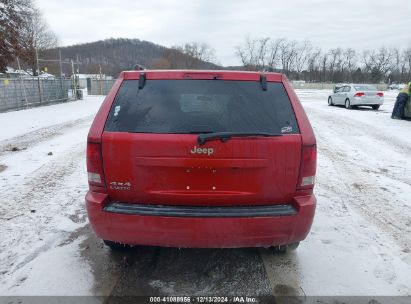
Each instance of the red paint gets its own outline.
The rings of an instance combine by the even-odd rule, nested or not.
[[[265,73],[268,82],[282,82],[290,98],[301,133],[279,137],[243,138],[233,138],[224,143],[218,140],[210,141],[200,147],[197,142],[197,135],[177,134],[154,134],[103,132],[106,119],[117,91],[124,79],[138,79],[140,74],[145,73],[147,79],[203,79],[259,81],[261,73],[229,71],[134,71],[122,73],[97,114],[89,133],[88,142],[92,143],[88,155],[88,172],[101,173],[102,183],[91,183],[86,199],[88,213],[91,225],[100,238],[124,243],[150,245],[184,247],[255,247],[287,244],[303,240],[308,233],[314,216],[315,202],[312,185],[300,187],[303,177],[315,176],[316,158],[316,141],[311,126],[299,100],[285,76],[275,73]],[[203,206],[260,205],[292,203],[298,210],[298,214],[293,216],[242,218],[201,218],[127,215],[103,212],[103,206],[111,201],[134,203]],[[132,184],[130,191],[120,191],[110,186],[112,182]],[[191,153],[194,147],[205,148],[204,153]],[[96,155],[96,151],[101,151],[101,155]],[[103,167],[99,167],[102,158]]]
[[[125,191],[107,190],[112,200],[126,202],[142,202],[151,204],[228,205],[235,205],[285,203],[291,200],[295,194],[295,186],[298,175],[301,151],[301,142],[300,135],[293,135],[273,138],[237,139],[232,139],[224,143],[218,140],[207,142],[204,147],[213,149],[213,155],[194,154],[190,152],[197,143],[197,135],[155,134],[137,134],[104,132],[102,139],[102,152],[104,161],[104,169],[107,185],[114,181],[119,182],[130,182],[132,186],[132,191]]]
[[[93,186],[97,186],[105,188],[105,182],[104,178],[103,165],[101,149],[101,144],[97,143],[89,142],[87,145],[87,167],[88,175],[93,175],[93,177],[97,177],[96,180],[89,177],[89,185]]]
[[[221,248],[256,247],[267,247],[275,245],[294,243],[305,239],[311,226],[315,210],[316,201],[314,195],[296,198],[293,203],[299,210],[298,214],[294,216],[242,218],[196,218],[139,216],[107,213],[102,210],[103,206],[108,202],[108,196],[89,192],[86,197],[86,204],[90,222],[97,236],[101,238],[128,244],[157,246],[176,247]]]

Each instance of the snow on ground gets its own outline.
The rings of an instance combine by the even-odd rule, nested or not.
[[[284,255],[272,255],[266,250],[201,251],[162,249],[148,249],[123,256],[113,255],[94,238],[88,227],[83,202],[87,184],[85,172],[85,156],[86,134],[102,98],[88,97],[83,101],[0,114],[0,244],[0,295],[51,295],[124,294],[135,292],[136,283],[164,293],[171,292],[178,295],[195,293],[197,287],[215,291],[216,286],[243,286],[238,282],[245,282],[249,286],[247,271],[251,269],[265,269],[267,275],[258,276],[259,287],[255,289],[257,293],[266,290],[264,280],[266,279],[274,295],[411,295],[411,162],[411,122],[389,119],[397,92],[386,92],[384,105],[377,112],[366,108],[351,110],[327,105],[328,90],[297,90],[317,136],[318,148],[318,163],[316,191],[318,202],[317,211],[311,233],[295,252]],[[201,269],[192,274],[186,269],[187,265]],[[199,254],[202,258],[205,270],[197,265]],[[165,275],[163,270],[168,267],[172,273]],[[241,257],[241,261],[234,262],[232,257]]]
[[[88,295],[94,279],[89,265],[82,260],[81,251],[79,247],[81,240],[77,240],[72,243],[67,244],[64,246],[54,246],[40,254],[34,259],[28,262],[26,266],[15,271],[15,277],[18,279],[12,284],[13,294],[21,296],[47,296],[51,294],[57,296],[72,296],[75,289],[76,294]]]
[[[15,290],[16,294],[35,292],[41,294],[52,291],[53,294],[65,294],[60,291],[66,287],[57,281],[59,288],[54,289],[53,285],[43,282],[44,289],[30,287],[42,285],[41,279],[46,268],[53,272],[51,279],[57,271],[54,267],[59,265],[55,263],[58,252],[64,258],[62,251],[74,248],[58,249],[72,233],[86,224],[83,201],[87,182],[85,175],[85,162],[84,158],[87,133],[93,118],[103,99],[102,97],[88,97],[84,100],[0,114],[0,122],[1,128],[0,139],[0,231],[1,235],[0,248],[0,296],[4,288]],[[80,286],[77,282],[80,278],[82,289],[74,288],[81,294],[92,287],[92,281],[85,285],[82,275],[71,281],[74,286]],[[60,262],[71,266],[78,265],[78,270],[87,269],[87,265],[77,263],[74,258]],[[10,280],[10,274],[15,274],[14,280]],[[27,286],[25,291],[21,286]],[[41,265],[42,261],[47,264]]]
[[[66,122],[72,122],[95,114],[103,97],[97,96],[89,96],[84,99],[74,102],[70,102],[45,106],[41,107],[32,108],[28,110],[12,111],[13,112],[0,113],[0,139],[1,141],[31,132],[42,128],[57,127]]]
[[[347,110],[341,107],[331,107],[327,105],[328,91],[296,90],[309,117],[317,138],[318,150],[318,159],[316,193],[318,202],[315,220],[310,234],[306,241],[302,243],[296,252],[288,256],[274,257],[263,251],[263,258],[272,286],[290,286],[290,290],[300,295],[411,295],[411,246],[411,157],[411,122],[389,119],[397,92],[385,92],[385,103],[378,112],[367,109]]]

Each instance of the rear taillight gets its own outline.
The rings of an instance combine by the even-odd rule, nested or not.
[[[316,155],[317,157],[316,148],[316,144],[311,146],[303,146],[302,149],[300,169],[298,182],[297,186],[297,190],[311,189],[314,187],[316,170]]]
[[[353,96],[356,97],[361,97],[365,95],[366,94],[362,92],[358,92]]]
[[[101,149],[101,144],[97,143],[87,143],[87,165],[88,179],[89,185],[105,187],[105,183],[103,169]]]
[[[384,96],[383,92],[377,92],[377,94],[376,95],[380,97],[384,97]]]

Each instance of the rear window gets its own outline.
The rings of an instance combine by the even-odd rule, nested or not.
[[[300,132],[287,94],[282,83],[267,83],[267,91],[263,91],[259,82],[241,81],[199,80],[147,80],[143,89],[138,90],[138,80],[125,80],[118,91],[105,126],[105,131],[116,132],[149,133],[168,133],[189,134],[213,132],[262,132],[295,134]]]
[[[355,85],[354,87],[356,91],[377,91],[377,88],[375,86],[371,85]]]

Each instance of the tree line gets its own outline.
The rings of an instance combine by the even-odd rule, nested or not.
[[[313,46],[309,40],[302,41],[290,40],[283,38],[278,39],[264,38],[252,38],[248,36],[241,45],[236,47],[236,54],[246,70],[262,70],[283,72],[291,79],[312,82],[368,82],[377,83],[382,81],[387,82],[408,82],[411,78],[411,47],[404,49],[383,47],[376,49],[359,52],[352,48],[335,48],[326,50]]]
[[[105,40],[57,48],[49,49],[41,52],[42,58],[54,59],[59,58],[59,51],[61,52],[63,60],[74,59],[75,68],[77,69],[77,56],[79,60],[79,73],[88,74],[99,74],[101,69],[102,74],[117,76],[121,71],[133,69],[136,64],[152,69],[221,69],[221,66],[209,62],[215,57],[212,49],[206,44],[194,42],[188,43],[181,46],[175,46],[170,48],[155,44],[151,42],[137,39],[119,38],[110,38]],[[60,69],[58,63],[47,63],[48,71],[52,74],[59,75]],[[63,74],[67,75],[71,75],[71,66],[63,65]]]
[[[214,52],[207,44],[194,42],[168,48],[146,41],[142,41],[138,39],[112,38],[100,41],[58,48],[58,39],[45,22],[40,11],[34,4],[33,0],[0,0],[0,72],[5,72],[8,65],[17,68],[19,64],[24,69],[30,68],[34,76],[47,67],[48,72],[59,76],[62,68],[63,75],[71,75],[72,71],[71,66],[65,65],[60,66],[58,62],[47,62],[41,61],[37,70],[37,54],[42,59],[59,59],[61,50],[63,63],[74,59],[76,68],[79,72],[97,74],[101,71],[105,74],[116,76],[122,71],[131,69],[137,64],[156,69],[215,69],[221,67],[210,62],[215,58]]]
[[[56,36],[49,28],[40,11],[34,4],[32,0],[0,0],[0,72],[5,72],[9,63],[14,62],[17,58],[21,59],[24,64],[33,70],[33,74],[37,74],[36,65],[36,49],[41,52],[52,47],[57,46],[58,41]]]
[[[43,59],[59,59],[59,50],[63,55],[63,60],[79,58],[80,63],[78,67],[81,73],[99,73],[101,69],[104,74],[116,76],[123,70],[131,69],[136,63],[152,69],[225,69],[217,63],[213,48],[206,43],[192,42],[170,48],[137,39],[112,38],[100,41],[59,48],[57,37],[50,29],[32,0],[0,0],[0,72],[6,71],[7,65],[16,66],[16,58],[20,59],[22,67],[32,69],[34,76],[37,72],[36,50]],[[383,47],[360,52],[352,48],[334,48],[325,50],[315,46],[308,40],[303,41],[289,40],[285,38],[276,39],[268,38],[252,38],[248,36],[233,52],[240,59],[242,66],[229,68],[263,71],[275,71],[284,73],[291,79],[312,82],[408,82],[411,78],[411,47],[403,49]],[[52,74],[59,75],[60,69],[58,63],[48,63],[48,69]],[[71,67],[63,66],[64,74],[71,75]]]

